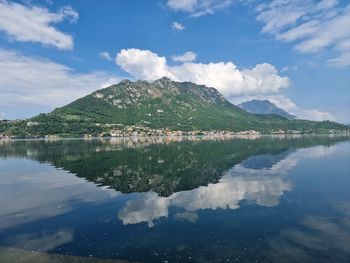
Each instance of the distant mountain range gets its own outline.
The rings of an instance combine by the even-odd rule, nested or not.
[[[166,129],[178,131],[207,131],[214,130],[239,131],[254,130],[264,133],[270,133],[277,130],[287,131],[292,130],[300,132],[312,132],[325,133],[332,129],[341,130],[347,130],[346,126],[329,121],[317,122],[302,120],[290,120],[277,114],[252,114],[230,103],[216,89],[188,82],[176,82],[164,77],[153,82],[124,80],[117,84],[94,92],[71,103],[46,114],[41,114],[28,120],[13,122],[0,122],[0,134],[23,137],[52,135],[65,136],[80,136],[88,134],[95,136],[107,133],[112,129],[121,129],[137,127],[147,127],[151,129]]]
[[[278,107],[274,104],[268,100],[251,100],[246,102],[245,102],[238,105],[238,107],[239,107],[245,110],[250,113],[257,114],[276,114],[280,116],[284,117],[290,120],[295,119],[295,116]]]

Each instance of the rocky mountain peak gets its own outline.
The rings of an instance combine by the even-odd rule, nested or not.
[[[254,99],[249,101],[248,101],[238,105],[241,108],[245,110],[250,113],[257,114],[276,114],[288,119],[295,119],[295,116],[278,107],[273,103],[268,100],[258,100]]]
[[[159,79],[154,81],[152,84],[158,87],[163,88],[173,88],[174,86],[174,81],[167,77],[163,77]]]

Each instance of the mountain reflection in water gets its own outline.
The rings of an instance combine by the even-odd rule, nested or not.
[[[168,210],[170,206],[173,206],[184,209],[185,213],[180,214],[180,218],[186,219],[185,215],[190,215],[190,221],[193,221],[195,211],[202,209],[214,209],[223,208],[236,209],[240,207],[239,203],[244,200],[263,206],[270,207],[278,205],[280,196],[282,196],[284,192],[292,190],[292,184],[286,177],[288,171],[294,167],[300,160],[308,158],[317,158],[332,152],[321,146],[308,149],[304,149],[298,152],[291,153],[281,160],[278,157],[275,162],[271,167],[258,169],[248,167],[246,162],[245,167],[241,164],[236,165],[228,171],[225,174],[217,183],[212,183],[206,186],[201,186],[192,190],[177,192],[172,194],[168,197],[162,197],[152,191],[144,194],[139,197],[128,202],[124,208],[119,212],[119,217],[124,224],[131,224],[147,222],[150,227],[154,225],[153,220],[168,216]],[[255,159],[259,159],[258,155]]]
[[[13,156],[27,158],[47,163],[93,182],[101,186],[112,188],[123,193],[144,192],[153,191],[162,196],[168,196],[175,192],[192,189],[212,183],[217,183],[222,176],[233,167],[240,163],[245,167],[254,169],[261,157],[269,156],[268,167],[288,157],[292,152],[299,148],[321,145],[329,146],[347,138],[341,137],[319,137],[307,136],[281,137],[250,136],[231,139],[224,137],[173,137],[125,138],[109,140],[91,140],[83,142],[79,140],[33,141],[5,141],[0,149],[0,157],[9,157]]]
[[[341,262],[347,262],[350,252],[340,241],[349,239],[348,216],[350,200],[342,190],[348,179],[341,177],[342,184],[333,187],[325,176],[311,183],[307,181],[323,171],[311,164],[320,159],[327,160],[337,174],[344,174],[347,168],[336,164],[340,155],[337,144],[346,141],[347,137],[307,136],[255,136],[236,138],[179,137],[167,138],[124,138],[109,140],[56,140],[0,141],[0,245],[45,252],[84,256],[94,255],[98,258],[107,258],[149,262],[180,261],[210,262],[223,260],[230,261],[244,261],[254,260],[278,262],[282,259],[286,262],[305,259],[311,262],[316,258],[322,262],[322,255],[335,248],[338,253],[333,258]],[[309,251],[320,253],[320,257]],[[321,198],[327,196],[326,202]]]

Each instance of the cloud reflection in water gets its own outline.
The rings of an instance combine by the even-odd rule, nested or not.
[[[240,207],[240,202],[246,200],[261,206],[272,207],[279,204],[279,198],[286,192],[292,190],[292,184],[286,177],[292,168],[296,166],[299,161],[306,158],[317,158],[332,153],[326,147],[321,146],[292,152],[283,159],[278,161],[269,167],[259,169],[246,167],[247,165],[238,164],[228,171],[217,183],[199,187],[193,190],[177,192],[167,197],[162,197],[152,191],[141,194],[133,200],[128,201],[124,207],[119,212],[118,216],[124,225],[146,222],[150,228],[154,226],[154,221],[163,217],[167,218],[169,215],[169,207],[176,207],[184,210],[184,212],[175,215],[175,219],[188,219],[192,222],[197,221],[198,215],[194,216],[194,212],[204,209],[236,209]]]

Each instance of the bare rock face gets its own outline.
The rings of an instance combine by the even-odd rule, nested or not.
[[[95,98],[102,99],[108,103],[118,108],[126,108],[129,106],[139,107],[144,101],[160,98],[167,100],[171,97],[175,98],[180,94],[189,94],[206,103],[227,103],[227,101],[220,92],[218,92],[215,88],[207,87],[203,85],[198,85],[188,82],[176,82],[166,77],[164,77],[153,82],[141,81],[140,80],[133,82],[129,80],[122,80],[119,84],[113,85],[105,89],[94,92],[93,95]]]

